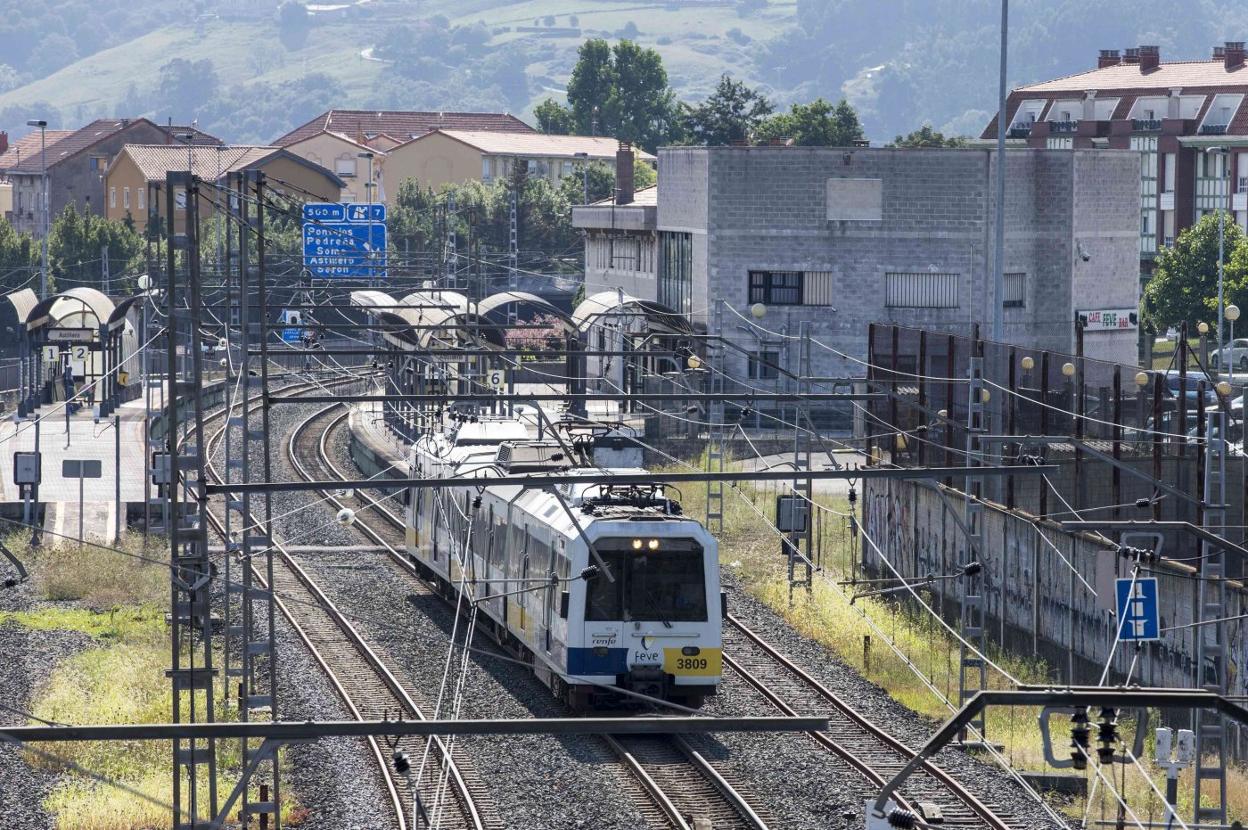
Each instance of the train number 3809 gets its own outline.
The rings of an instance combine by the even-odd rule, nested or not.
[[[679,657],[676,664],[677,670],[689,670],[693,671],[700,670],[704,670],[708,668],[708,660],[705,658],[691,657]]]

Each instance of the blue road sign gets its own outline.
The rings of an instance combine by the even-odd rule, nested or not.
[[[385,276],[387,235],[385,205],[361,203],[308,203],[303,206],[303,220],[304,267],[316,278],[381,278]]]
[[[1143,641],[1160,639],[1160,618],[1158,592],[1158,582],[1156,578],[1121,578],[1116,580],[1117,616],[1119,623],[1119,640],[1124,641]]]
[[[295,344],[299,343],[302,335],[302,329],[297,327],[288,327],[282,330],[281,339],[288,344]]]

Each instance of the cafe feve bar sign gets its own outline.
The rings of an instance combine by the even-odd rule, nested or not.
[[[1085,332],[1136,330],[1139,324],[1138,310],[1133,308],[1118,309],[1082,310],[1077,311],[1078,318]]]

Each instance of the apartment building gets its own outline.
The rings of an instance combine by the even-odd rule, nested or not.
[[[1007,98],[1008,144],[1041,149],[1130,149],[1140,154],[1138,195],[1141,273],[1146,278],[1158,249],[1171,244],[1180,232],[1216,209],[1231,210],[1241,227],[1248,229],[1248,107],[1243,106],[1248,84],[1244,42],[1234,41],[1213,48],[1209,59],[1162,62],[1159,47],[1146,45],[1120,50],[1101,50],[1096,67],[1061,78],[1017,88]],[[997,138],[997,118],[982,132],[983,141]]]

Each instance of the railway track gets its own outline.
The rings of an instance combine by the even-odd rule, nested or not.
[[[787,715],[818,715],[829,719],[829,730],[807,733],[818,745],[843,759],[875,786],[881,786],[916,755],[909,747],[869,720],[736,618],[730,615],[724,620],[724,666],[759,692],[780,712]],[[917,810],[922,805],[936,804],[943,817],[940,826],[948,828],[987,828],[991,830],[1010,830],[1012,815],[994,811],[948,773],[930,761],[908,779],[898,805]]]
[[[277,606],[329,679],[353,717],[359,720],[392,717],[399,713],[408,718],[424,718],[416,698],[390,670],[314,580],[275,538],[274,584]],[[504,826],[484,785],[463,760],[440,739],[435,739],[432,749],[435,759],[415,789],[410,777],[397,773],[390,761],[390,752],[377,738],[367,738],[370,753],[376,761],[393,810],[393,826],[401,830],[416,830],[412,819],[414,788],[431,822],[440,815],[439,827],[473,830],[496,830]],[[424,752],[424,743],[416,738],[404,738],[396,745],[416,763]],[[224,425],[207,439],[207,456],[210,460],[226,429]],[[284,388],[287,394],[321,388],[323,384],[311,383]],[[209,511],[208,522],[224,537],[224,525],[220,518]],[[217,469],[208,461],[209,476],[220,481]],[[265,585],[264,574],[253,567],[254,578]],[[224,408],[210,418],[221,418],[225,413]]]
[[[767,819],[748,803],[737,787],[680,736],[602,736],[604,752],[623,766],[642,800],[635,801],[652,826],[686,830],[696,830],[705,818],[715,830],[767,830]],[[405,520],[388,507],[380,493],[321,491],[321,495],[340,508],[345,507],[358,511],[354,527],[376,544],[383,547],[400,570],[410,576],[415,590],[435,594],[403,553]],[[344,480],[348,478],[332,459],[328,449],[333,434],[344,426],[349,414],[338,405],[331,405],[309,417],[293,432],[289,444],[297,472],[307,480]],[[369,522],[361,513],[376,515],[381,522]]]

